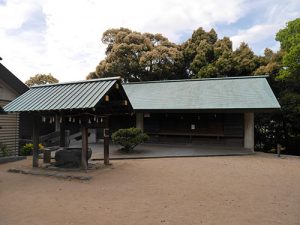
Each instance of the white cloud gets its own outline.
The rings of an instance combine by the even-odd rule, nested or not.
[[[240,18],[242,9],[241,1],[237,0],[224,1],[218,0],[213,2],[209,0],[192,0],[188,1],[174,0],[161,1],[161,0],[146,1],[130,0],[126,1],[118,0],[105,1],[89,0],[82,0],[70,1],[66,0],[30,1],[26,1],[7,0],[5,5],[0,7],[1,21],[11,21],[7,23],[0,23],[1,55],[4,59],[3,63],[23,81],[27,80],[31,76],[37,73],[46,73],[50,72],[61,81],[84,79],[89,72],[94,70],[99,61],[104,57],[105,46],[101,42],[101,36],[104,31],[110,28],[127,27],[134,30],[145,32],[161,33],[174,42],[179,41],[181,32],[195,29],[200,26],[210,28],[217,23],[232,23]],[[30,18],[35,16],[35,11],[40,7],[45,17],[46,24],[45,30],[39,33],[39,30],[31,30],[25,35],[26,31],[21,35],[10,36],[7,32],[12,29],[22,29],[22,25]]]
[[[209,29],[219,24],[233,24],[248,13],[251,7],[243,0],[190,0],[186,1],[178,0],[154,0],[150,1],[132,0],[125,1],[121,0],[100,1],[96,0],[78,0],[74,1],[66,0],[6,0],[5,4],[0,6],[0,56],[5,60],[1,62],[5,65],[23,81],[27,80],[31,76],[37,73],[51,73],[61,81],[82,80],[89,72],[94,70],[99,61],[104,58],[105,47],[101,42],[102,33],[109,28],[127,27],[133,30],[144,32],[160,33],[177,43],[184,32],[190,32],[200,26]],[[235,44],[242,40],[250,42],[257,39],[259,33],[268,29],[270,33],[275,31],[271,22],[261,25],[257,25],[247,30],[242,30],[233,37]],[[32,23],[30,29],[26,25],[30,19],[38,21],[44,20],[41,26],[36,26]],[[261,40],[268,37],[264,34],[260,36]],[[267,15],[272,18],[272,12]],[[43,18],[36,16],[43,14]],[[279,9],[274,9],[276,13]]]
[[[255,24],[250,27],[246,29],[242,29],[238,30],[237,34],[230,37],[233,42],[233,47],[237,48],[241,42],[247,42],[251,47],[268,39],[275,39],[275,36],[279,29],[283,28],[287,22],[296,18],[300,16],[300,10],[299,12],[300,5],[300,1],[296,0],[288,0],[282,1],[266,0],[264,1],[255,1],[251,3],[247,3],[247,8],[252,10],[259,9],[265,14],[259,15],[252,15],[259,17],[262,22]],[[275,50],[279,50],[279,42],[272,45],[274,46],[264,46]]]
[[[14,0],[10,0],[3,6],[0,5],[0,13],[1,17],[0,22],[0,29],[15,29],[20,28],[23,23],[30,17],[31,13],[35,11],[37,7],[37,6],[36,2],[29,0],[30,1]]]
[[[243,30],[239,30],[237,35],[235,35],[229,38],[232,40],[234,49],[238,47],[239,46],[241,42],[245,42],[249,44],[249,45],[253,45],[267,39],[271,36],[274,36],[274,33],[277,32],[280,26],[271,24],[262,24],[258,25],[253,25],[255,26],[248,28],[250,29]]]

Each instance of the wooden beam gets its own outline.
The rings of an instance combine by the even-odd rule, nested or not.
[[[38,115],[34,115],[33,118],[33,131],[32,135],[33,149],[33,157],[32,166],[34,167],[38,167],[39,165],[39,158],[38,160],[39,154],[38,155],[39,147],[39,120],[40,116]]]
[[[104,133],[103,131],[104,137],[104,163],[105,165],[109,165],[110,164],[109,161],[109,117],[107,116],[105,117],[104,118]]]
[[[81,167],[86,170],[88,167],[88,129],[86,125],[87,120],[86,119],[82,119],[82,124],[81,128],[82,132],[82,146],[81,163]]]

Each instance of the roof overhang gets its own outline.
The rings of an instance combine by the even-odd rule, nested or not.
[[[236,109],[134,109],[134,112],[137,113],[244,113],[248,112],[259,113],[269,113],[282,110],[280,108],[258,109],[260,108],[254,109],[256,108],[246,109],[240,109],[234,108]]]
[[[34,86],[28,91],[11,102],[4,107],[5,112],[37,112],[45,114],[72,112],[92,111],[99,114],[129,113],[133,111],[132,106],[124,89],[123,88],[119,77],[114,77],[112,78],[96,79],[92,80],[73,82],[53,84]]]

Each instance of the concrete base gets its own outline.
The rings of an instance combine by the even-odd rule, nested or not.
[[[0,157],[0,164],[11,162],[13,162],[21,160],[26,159],[26,156],[9,156],[5,157]]]
[[[150,143],[144,144],[138,146],[130,153],[125,153],[119,150],[121,146],[110,143],[110,159],[131,159],[152,158],[175,157],[184,157],[217,156],[231,156],[248,155],[253,154],[253,151],[241,147],[225,146],[200,145],[198,144],[154,144]],[[93,150],[92,160],[103,160],[103,146],[100,142],[100,144],[89,144],[89,147]]]

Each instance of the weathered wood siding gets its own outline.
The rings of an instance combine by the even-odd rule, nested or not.
[[[5,145],[7,146],[10,155],[16,155],[18,154],[19,130],[19,115],[16,113],[9,113],[11,114],[6,114],[0,115],[0,142]],[[3,153],[0,153],[1,157]]]
[[[16,155],[18,154],[19,142],[19,115],[16,113],[11,113],[7,114],[0,114],[0,142],[7,146],[10,155]],[[2,107],[17,97],[18,95],[16,92],[3,82],[0,79],[0,106]],[[3,154],[1,153],[0,153],[1,156]]]

